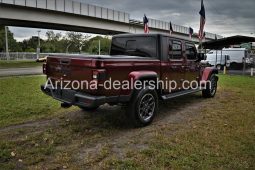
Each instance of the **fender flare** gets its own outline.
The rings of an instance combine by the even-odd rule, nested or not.
[[[218,69],[213,67],[208,67],[204,68],[204,70],[202,72],[201,81],[207,81],[210,77],[212,74],[218,74]]]
[[[130,81],[131,80],[133,79],[134,81],[139,80],[152,79],[156,79],[158,78],[158,74],[156,72],[152,71],[134,71],[130,73],[129,73],[128,77]]]
[[[138,80],[144,81],[142,80],[155,80],[155,82],[158,78],[158,74],[156,72],[152,71],[132,71],[134,72],[130,72],[128,76],[128,79],[130,83],[130,86],[132,83],[136,83],[134,82]],[[135,91],[135,89],[130,89],[125,92],[125,93],[129,95],[131,96],[129,97],[132,97]]]

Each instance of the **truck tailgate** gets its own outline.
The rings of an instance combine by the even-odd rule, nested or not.
[[[77,81],[82,82],[80,81],[85,81],[89,82],[92,81],[92,72],[94,67],[93,66],[93,58],[79,57],[78,56],[74,57],[53,56],[49,56],[47,59],[46,68],[46,73],[47,77],[51,79],[53,83],[57,80],[64,80]],[[86,89],[83,90],[87,91]]]

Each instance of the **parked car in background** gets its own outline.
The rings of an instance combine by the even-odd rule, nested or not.
[[[206,62],[211,66],[216,66],[219,70],[226,62],[227,66],[228,66],[233,69],[239,69],[243,67],[243,63],[249,61],[246,59],[250,57],[249,56],[248,51],[244,48],[225,48],[221,50],[213,50],[209,51],[206,55],[206,60],[202,62]],[[217,57],[217,61],[216,63],[216,59]]]
[[[225,55],[219,56],[217,58],[217,64],[216,61],[216,56],[212,55],[206,55],[206,60],[200,61],[210,66],[213,66],[213,68],[216,64],[216,68],[219,70],[223,69],[224,66],[230,67],[230,59],[229,55]]]
[[[46,57],[36,59],[36,62],[46,62],[48,56],[44,56]]]

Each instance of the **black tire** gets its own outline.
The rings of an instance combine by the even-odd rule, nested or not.
[[[214,74],[212,74],[209,79],[210,83],[208,83],[207,82],[206,87],[203,91],[202,89],[202,96],[205,98],[210,98],[214,97],[217,91],[217,85],[218,77]]]
[[[215,67],[219,70],[222,70],[222,66],[219,64]]]
[[[78,107],[84,111],[96,111],[99,107],[100,106],[96,106],[92,107]]]
[[[138,91],[135,91],[128,105],[126,114],[131,122],[135,127],[143,127],[148,125],[151,124],[157,112],[158,108],[158,96],[155,90],[153,90],[148,87]]]

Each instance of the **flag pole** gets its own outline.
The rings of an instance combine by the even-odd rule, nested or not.
[[[198,36],[200,44],[200,48],[201,52],[203,48],[202,46],[202,42],[205,35],[204,34],[204,29],[206,17],[205,14],[205,9],[204,5],[203,0],[201,0],[201,10],[199,11],[200,17],[200,27]]]
[[[203,49],[202,42],[202,41],[199,37],[200,48],[200,52],[201,54]]]

